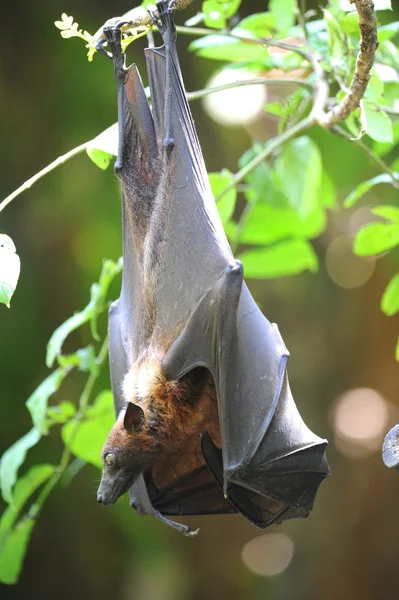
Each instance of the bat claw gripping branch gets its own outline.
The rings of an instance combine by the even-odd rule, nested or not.
[[[125,25],[129,25],[129,22],[118,17],[107,20],[102,29],[102,33],[95,46],[96,50],[102,54],[116,61],[123,55],[121,45],[122,29]],[[104,48],[106,43],[110,51],[109,51]]]

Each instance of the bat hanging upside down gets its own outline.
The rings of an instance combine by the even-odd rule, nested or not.
[[[119,149],[115,170],[122,186],[123,237],[123,278],[120,298],[111,306],[109,318],[109,344],[111,377],[117,420],[107,439],[103,451],[103,473],[97,500],[108,506],[129,490],[131,506],[140,513],[155,516],[188,536],[194,534],[188,526],[168,520],[165,515],[191,515],[239,512],[259,528],[309,514],[319,485],[329,472],[325,456],[326,441],[313,434],[302,421],[291,395],[286,370],[288,352],[276,326],[263,317],[244,282],[242,265],[234,259],[222,226],[210,188],[202,154],[186,97],[176,50],[172,4],[164,1],[157,3],[158,17],[154,18],[164,41],[162,47],[145,50],[152,109],[150,109],[136,65],[126,68],[121,46],[121,29],[127,23],[114,19],[106,23],[98,49],[113,59],[118,95]]]

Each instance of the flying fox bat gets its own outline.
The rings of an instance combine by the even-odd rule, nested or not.
[[[176,48],[172,6],[159,1],[156,20],[164,46],[145,50],[152,105],[151,111],[136,65],[126,68],[121,46],[122,20],[108,20],[99,49],[113,58],[119,107],[119,153],[114,167],[122,188],[123,236],[123,277],[120,298],[111,306],[109,316],[109,344],[111,379],[117,420],[103,448],[103,473],[97,500],[108,506],[129,490],[131,505],[138,513],[155,516],[188,536],[193,534],[189,527],[166,519],[170,515],[191,515],[239,512],[260,529],[293,517],[307,517],[319,485],[329,471],[325,456],[326,441],[313,434],[303,422],[291,396],[286,369],[288,352],[277,328],[262,315],[243,280],[243,265],[234,259],[223,229],[209,185],[200,145],[186,98]]]

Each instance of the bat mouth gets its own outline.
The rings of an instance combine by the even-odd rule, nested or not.
[[[97,494],[97,502],[106,506],[112,506],[122,495],[126,493],[137,478],[139,474],[135,474],[127,479],[123,478],[113,479],[113,480],[102,478]]]

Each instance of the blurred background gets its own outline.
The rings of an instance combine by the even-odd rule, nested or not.
[[[398,252],[373,262],[357,259],[351,255],[350,237],[369,216],[366,205],[396,200],[390,186],[379,186],[355,209],[330,211],[327,231],[313,243],[320,259],[320,272],[275,280],[247,282],[269,320],[277,322],[290,352],[289,373],[295,399],[307,426],[331,442],[327,453],[333,475],[322,484],[310,519],[297,520],[259,532],[238,516],[197,517],[185,520],[201,531],[195,539],[187,539],[154,520],[136,515],[123,497],[112,510],[96,504],[96,491],[100,474],[94,467],[86,466],[67,488],[58,487],[49,499],[36,526],[19,585],[0,587],[1,599],[41,598],[115,600],[231,600],[242,598],[284,600],[364,600],[396,596],[399,583],[399,474],[385,468],[380,457],[384,433],[399,420],[398,368],[394,355],[399,319],[385,317],[380,310],[380,296],[398,264]],[[121,251],[119,186],[111,169],[102,172],[81,154],[22,194],[0,216],[0,230],[13,238],[22,261],[21,279],[10,310],[0,305],[0,454],[31,427],[24,402],[47,372],[44,362],[46,344],[53,330],[72,313],[88,304],[90,284],[98,278],[103,258],[117,259]],[[107,18],[126,12],[132,6],[121,0],[110,3],[103,0],[54,0],[50,3],[21,1],[16,9],[8,3],[2,7],[2,53],[0,61],[1,154],[0,200],[56,157],[95,136],[118,118],[111,63],[97,55],[91,64],[86,61],[84,44],[79,40],[63,41],[53,24],[63,12],[73,16],[82,28],[94,33]],[[228,127],[215,123],[198,101],[191,105],[209,172],[227,167],[236,172],[238,159],[249,146],[255,133],[261,141],[274,134],[274,123],[264,116],[249,124]],[[324,163],[341,199],[359,182],[378,173],[372,163],[350,143],[317,130],[310,132],[321,148]],[[204,87],[218,65],[185,51],[191,38],[179,36],[178,47],[187,91]],[[62,449],[58,434],[53,433],[31,451],[33,461],[59,458]],[[80,374],[67,379],[58,398],[76,401],[84,377]],[[266,10],[266,2],[243,0],[240,16]],[[134,58],[143,73],[143,42],[134,43]],[[72,349],[87,343],[82,333],[68,341]],[[200,7],[195,4],[177,19],[180,24]],[[112,297],[117,297],[119,281],[115,283]],[[106,372],[101,385],[108,386]]]

